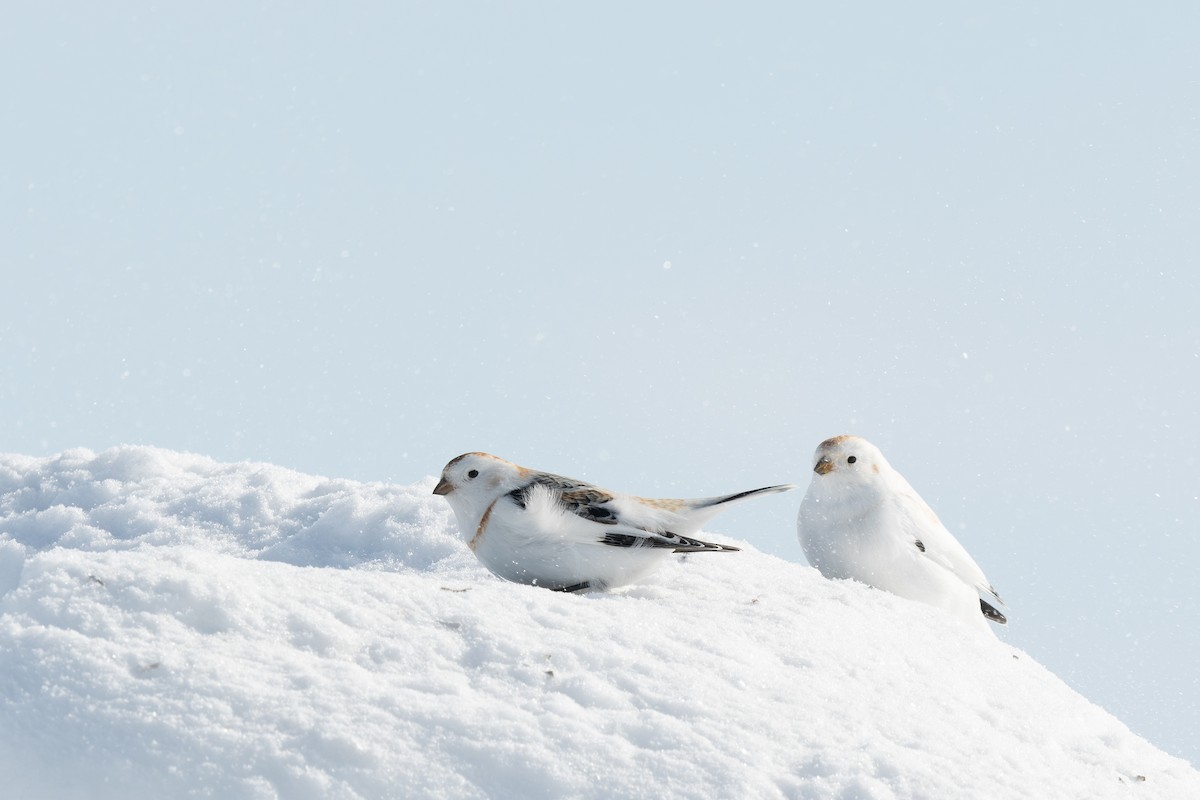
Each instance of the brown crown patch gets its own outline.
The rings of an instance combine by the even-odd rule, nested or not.
[[[446,468],[450,467],[467,458],[473,456],[487,456],[488,454],[477,452],[467,452],[452,459],[447,463]]]
[[[469,457],[476,457],[485,458],[505,463],[511,463],[506,460],[488,453],[476,451],[462,454],[449,461],[446,466],[448,468]]]
[[[822,449],[830,449],[835,447],[841,443],[848,440],[857,438],[859,438],[853,435],[839,435],[825,440],[818,446]]]

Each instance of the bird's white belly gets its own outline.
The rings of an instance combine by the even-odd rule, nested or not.
[[[493,523],[475,544],[475,555],[493,574],[510,581],[556,589],[588,583],[597,588],[619,586],[633,582],[654,570],[669,553],[666,549],[642,547],[629,548],[577,541],[555,536],[553,531],[541,531],[534,537],[519,528]]]

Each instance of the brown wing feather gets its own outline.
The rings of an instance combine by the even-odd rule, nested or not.
[[[530,492],[536,487],[546,487],[558,493],[561,502],[567,511],[589,520],[603,524],[617,524],[614,512],[603,506],[613,500],[612,495],[594,486],[572,479],[548,473],[536,473],[529,483],[509,493],[520,506],[524,507]]]

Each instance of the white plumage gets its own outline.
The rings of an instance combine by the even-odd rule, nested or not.
[[[814,474],[799,511],[798,534],[806,559],[826,577],[857,580],[903,597],[943,608],[972,625],[987,628],[985,618],[1004,624],[1006,617],[979,595],[983,592],[1004,605],[982,570],[900,473],[891,467],[877,447],[857,436],[838,436],[820,443],[814,456]]]
[[[642,498],[613,492],[577,480],[525,468],[489,454],[469,452],[448,462],[433,493],[445,496],[472,551],[491,572],[507,580],[561,590],[601,589],[631,583],[652,572],[671,552],[725,552],[739,549],[689,537],[729,504],[755,496],[793,489],[793,485],[774,486],[720,497],[687,500]]]

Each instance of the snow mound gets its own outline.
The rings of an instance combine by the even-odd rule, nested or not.
[[[677,558],[643,584],[608,594],[568,595],[496,581],[466,551],[431,477],[409,487],[326,479],[257,463],[221,464],[201,456],[144,447],[121,447],[97,454],[80,449],[49,458],[0,455],[0,769],[8,796],[52,798],[695,797],[1200,797],[1200,773],[1137,736],[1021,652],[928,609],[852,583],[825,581],[814,570],[755,551]]]

